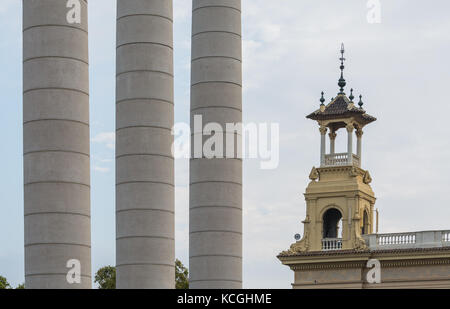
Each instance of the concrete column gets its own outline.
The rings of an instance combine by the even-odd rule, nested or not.
[[[357,131],[356,129],[357,143],[357,156],[359,157],[360,167],[362,163],[362,156],[361,158],[362,152],[362,139],[363,133],[362,129],[358,129]]]
[[[323,126],[321,126],[319,130],[320,130],[321,136],[321,141],[320,154],[321,162],[320,160],[321,166],[325,165],[325,161],[326,145],[326,139],[327,127]]]
[[[74,13],[75,19],[67,19],[68,13],[74,8],[66,8],[67,1],[53,0],[23,1],[23,123],[24,175],[25,285],[30,289],[62,288],[66,289],[81,288],[91,288],[90,187],[89,110],[88,37],[87,1],[80,1],[80,7],[76,7]],[[68,282],[67,275],[72,268],[75,281]]]
[[[348,134],[348,163],[351,165],[353,161],[353,134],[354,128],[353,124],[348,124],[346,127]]]
[[[173,13],[172,0],[117,0],[117,66],[116,89],[116,242],[117,288],[175,288],[174,211],[174,160],[171,149],[173,138],[171,132],[174,122],[173,67]]]
[[[232,289],[242,287],[242,161],[238,156],[234,155],[227,158],[193,158],[190,163],[190,289],[207,288]],[[193,0],[192,51],[191,100],[191,127],[194,128],[193,120],[196,115],[202,115],[204,125],[214,122],[221,124],[224,131],[226,123],[242,123],[242,73],[241,0]],[[230,146],[227,144],[224,149],[225,154]]]
[[[337,136],[336,132],[332,131],[329,133],[330,143],[330,154],[335,154],[335,141]]]

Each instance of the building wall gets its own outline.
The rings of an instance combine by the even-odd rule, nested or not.
[[[450,252],[446,252],[447,257],[416,259],[412,253],[409,257],[399,256],[395,259],[383,260],[383,257],[379,257],[381,264],[381,283],[372,284],[367,282],[367,274],[369,269],[365,267],[367,263],[364,261],[349,260],[348,258],[345,262],[330,262],[330,258],[326,263],[314,263],[291,265],[295,273],[293,287],[295,289],[333,288],[344,289],[352,288],[359,289],[394,289],[427,288],[443,288],[450,289]]]

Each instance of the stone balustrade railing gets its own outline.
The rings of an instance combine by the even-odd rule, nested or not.
[[[326,238],[322,239],[322,250],[325,251],[341,250],[342,248],[342,239],[338,238]]]
[[[424,231],[420,232],[399,233],[381,234],[362,235],[368,247],[372,250],[417,248],[424,248],[443,247],[450,246],[450,231]]]
[[[325,157],[324,162],[324,166],[342,166],[349,165],[348,154],[349,153],[336,153],[334,154],[326,154]],[[357,155],[353,154],[352,155],[352,164],[356,166],[360,166],[360,159]]]
[[[442,234],[442,242],[450,242],[450,231],[444,231]]]

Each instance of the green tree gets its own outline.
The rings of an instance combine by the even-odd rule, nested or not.
[[[182,263],[180,260],[176,259],[175,264],[175,273],[176,289],[189,289],[188,270]]]
[[[95,281],[93,281],[99,285],[99,289],[115,289],[116,287],[116,271],[115,267],[111,266],[106,266],[104,267],[99,269],[97,272],[95,276]]]
[[[10,289],[11,287],[6,278],[2,276],[0,276],[0,289]]]
[[[116,289],[116,268],[112,266],[106,266],[99,269],[96,274],[94,282],[98,284],[100,289]],[[189,289],[188,273],[188,269],[183,265],[181,261],[177,259],[175,262],[175,273],[176,289]]]
[[[20,284],[15,288],[18,289],[25,289],[25,284],[23,283],[21,284]]]

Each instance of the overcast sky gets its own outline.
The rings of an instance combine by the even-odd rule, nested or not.
[[[371,172],[380,215],[380,232],[450,229],[450,124],[450,107],[448,89],[450,85],[450,2],[445,0],[424,1],[414,0],[381,0],[381,23],[367,23],[367,0],[282,0],[243,0],[244,80],[244,122],[280,123],[280,166],[274,170],[261,170],[257,160],[244,161],[244,288],[289,288],[294,275],[276,259],[276,255],[291,245],[295,233],[303,233],[302,221],[306,215],[303,195],[311,168],[318,165],[320,135],[316,124],[304,116],[319,107],[320,91],[325,91],[327,100],[335,96],[338,90],[340,42],[345,42],[347,59],[345,76],[350,87],[363,96],[366,110],[379,120],[366,127],[363,139],[363,167]],[[89,7],[92,198],[92,254],[93,272],[105,265],[115,265],[114,137],[115,125],[115,0],[90,0]],[[24,281],[23,255],[22,96],[22,17],[20,0],[0,0],[0,131],[2,167],[0,171],[0,275],[6,276],[14,286]],[[175,90],[177,122],[189,122],[191,0],[174,0],[175,16]],[[188,265],[188,160],[176,160],[176,256]],[[338,133],[337,152],[344,151],[345,133]]]

